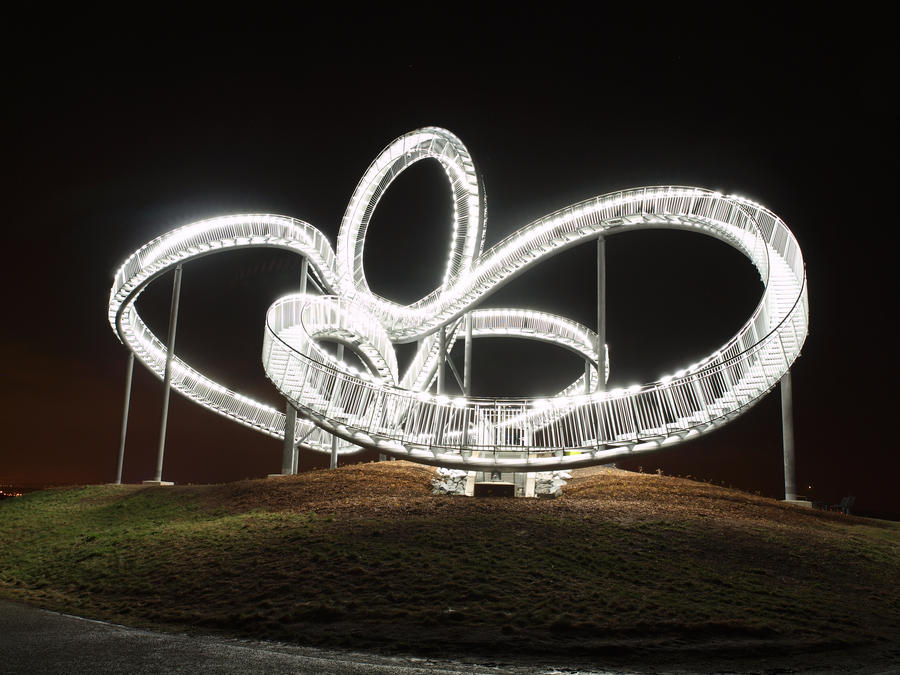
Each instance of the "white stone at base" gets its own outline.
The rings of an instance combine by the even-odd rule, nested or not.
[[[518,485],[517,496],[532,498],[540,496],[547,497],[555,497],[560,495],[571,474],[565,471],[552,471],[548,472],[527,472],[516,474],[506,474],[513,477],[505,483]],[[435,476],[432,480],[432,492],[436,494],[473,496],[479,475],[482,474],[482,482],[499,482],[487,480],[487,472],[467,471],[439,467],[435,472]]]
[[[535,497],[535,472],[527,472],[526,475],[524,494],[525,498],[531,498]]]
[[[467,496],[474,496],[474,489],[476,473],[475,471],[469,471],[467,475],[464,494]]]
[[[785,503],[812,508],[812,503],[811,501],[796,499],[786,499],[781,501]]]
[[[175,482],[166,481],[162,481],[146,480],[141,483],[149,486],[173,486]]]

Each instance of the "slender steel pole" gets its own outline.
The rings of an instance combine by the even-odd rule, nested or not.
[[[337,447],[338,437],[332,434],[332,441],[331,448],[330,461],[329,468],[337,468],[338,462],[338,456]]]
[[[338,464],[338,454],[337,449],[338,437],[332,434],[332,440],[330,462],[330,468],[337,468]],[[344,354],[344,344],[337,344],[337,360],[342,362]]]
[[[606,349],[606,285],[605,262],[605,237],[601,234],[597,240],[597,332],[598,336],[597,343],[597,383],[596,392],[606,391],[607,354]],[[606,447],[599,443],[603,432],[601,423],[597,430],[598,450]]]
[[[784,472],[785,500],[796,500],[794,440],[793,427],[791,372],[787,371],[780,381],[782,412],[783,440]]]
[[[301,264],[300,279],[300,292],[305,293],[307,289],[308,273],[308,258],[303,257]]]
[[[282,475],[291,475],[293,470],[294,442],[297,412],[293,405],[288,401],[286,401],[285,416],[285,428],[282,459],[282,467],[281,471]]]
[[[134,362],[134,353],[129,351],[129,354],[126,371],[126,382],[121,430],[120,443],[118,454],[116,477],[115,484],[121,484],[122,480],[123,465],[129,412],[130,406],[130,397],[131,393]]]
[[[439,353],[438,360],[437,383],[437,394],[445,394],[445,369],[446,347],[446,338],[445,327],[442,326],[438,331],[439,339]]]
[[[464,384],[464,380],[460,375],[452,359],[448,358],[446,360],[446,364],[450,372],[453,376],[456,381],[460,391],[464,393],[465,389]]]
[[[465,396],[471,396],[471,372],[472,364],[471,360],[472,354],[472,319],[471,312],[465,314],[465,330],[464,361],[463,386]]]
[[[296,424],[296,410],[290,402],[286,401],[286,410],[288,418],[286,424],[290,422],[291,435],[290,436],[290,445],[288,442],[287,425],[286,427],[285,442],[283,451],[282,472],[284,475],[285,461],[289,456],[290,461],[289,474],[294,475],[297,473],[299,458],[299,447],[295,442],[294,436]],[[300,293],[306,293],[308,284],[308,258],[304,256],[301,261],[300,278]]]
[[[585,386],[584,393],[589,395],[591,388],[591,363],[589,359],[585,359],[584,365],[585,365],[584,373],[585,379]]]
[[[606,293],[605,258],[605,239],[601,234],[597,241],[597,287],[598,291],[597,306],[598,359],[597,363],[598,371],[598,384],[597,391],[605,391],[606,387]]]
[[[171,385],[171,365],[174,354],[175,341],[182,275],[182,265],[178,263],[175,272],[170,310],[166,359],[164,371],[164,380],[163,401],[156,470],[152,482],[157,483],[162,482],[162,474],[165,445],[169,401]]]

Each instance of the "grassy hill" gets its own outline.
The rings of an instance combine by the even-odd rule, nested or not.
[[[803,509],[728,489],[677,478],[604,469],[577,471],[562,497],[554,500],[477,499],[431,495],[429,467],[388,461],[268,480],[167,488],[96,486],[47,490],[0,502],[0,595],[50,608],[132,625],[216,631],[323,646],[555,662],[710,669],[746,661],[848,667],[900,658],[900,524]]]

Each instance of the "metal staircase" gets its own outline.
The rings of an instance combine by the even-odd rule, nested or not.
[[[116,334],[153,373],[162,378],[167,349],[139,317],[134,303],[144,288],[167,270],[190,259],[236,248],[267,246],[291,250],[306,258],[327,295],[294,294],[278,300],[267,312],[262,359],[267,376],[300,413],[294,435],[307,447],[330,452],[332,433],[340,438],[340,454],[371,447],[389,455],[449,467],[530,471],[614,461],[631,454],[676,444],[722,425],[751,407],[779,381],[800,353],[809,326],[805,266],[795,238],[776,214],[748,200],[691,187],[654,187],[620,191],[581,202],[536,220],[484,252],[485,205],[472,160],[459,139],[443,129],[425,128],[402,136],[385,148],[365,174],[346,209],[335,252],[323,234],[306,222],[277,215],[239,215],[200,221],[160,236],[131,255],[117,272],[110,296],[109,321]],[[608,391],[598,385],[599,337],[588,328],[558,315],[513,308],[477,309],[498,288],[540,261],[576,245],[626,231],[660,228],[688,230],[716,237],[743,252],[758,269],[764,288],[759,305],[734,337],[702,361],[644,386]],[[448,175],[454,200],[454,228],[443,285],[415,303],[399,305],[371,293],[362,266],[366,226],[382,194],[405,168],[427,157],[439,161]],[[429,393],[440,357],[436,331],[448,326],[447,352],[462,335],[464,315],[472,316],[472,337],[505,336],[541,340],[574,351],[589,363],[590,384],[583,375],[556,396],[543,399],[490,399]],[[275,437],[284,437],[285,414],[219,385],[173,355],[172,386],[188,398],[235,421]],[[355,352],[366,366],[361,372],[333,358],[317,342],[337,339]],[[420,341],[410,367],[400,376],[393,344]]]

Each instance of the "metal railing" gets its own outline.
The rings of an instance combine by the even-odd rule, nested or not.
[[[468,152],[451,133],[431,128],[399,138],[378,157],[357,187],[338,236],[337,258],[325,235],[304,221],[273,215],[228,216],[201,221],[170,232],[137,249],[117,271],[110,295],[109,322],[118,336],[153,373],[162,378],[166,349],[136,313],[135,301],[147,284],[180,262],[226,250],[263,245],[291,250],[307,258],[325,290],[340,297],[287,296],[274,304],[267,314],[262,358],[268,378],[307,418],[298,420],[296,432],[306,446],[329,451],[331,432],[344,439],[339,451],[350,452],[362,446],[424,462],[460,467],[499,464],[509,468],[591,463],[679,442],[721,424],[749,407],[775,385],[799,353],[808,330],[808,306],[803,259],[795,238],[780,219],[764,207],[741,198],[690,187],[637,188],[590,199],[536,220],[479,255],[484,237],[484,203]],[[573,321],[545,313],[513,309],[473,309],[501,286],[542,259],[599,236],[643,228],[680,228],[715,236],[742,251],[758,269],[765,289],[755,311],[733,338],[707,358],[656,382],[627,390],[597,391],[596,368],[587,394],[583,377],[549,399],[492,399],[438,396],[427,393],[439,359],[435,330],[448,325],[448,350],[462,334],[462,315],[472,312],[473,336],[506,335],[551,341],[597,363],[597,334]],[[365,281],[361,259],[367,223],[382,193],[396,176],[416,160],[438,158],[447,173],[454,196],[454,231],[445,284],[415,303],[403,307],[372,294]],[[193,401],[252,428],[277,437],[284,436],[284,414],[216,383],[174,356],[172,387]],[[354,372],[316,344],[321,339],[339,340],[353,348],[367,366],[367,372]],[[393,343],[421,340],[410,368],[399,378]]]
[[[310,416],[350,440],[423,461],[455,466],[503,464],[510,468],[525,468],[540,464],[574,464],[589,461],[609,461],[610,457],[673,443],[714,427],[746,409],[777,382],[790,365],[789,355],[800,345],[784,340],[784,332],[774,332],[734,356],[722,352],[683,376],[627,391],[602,392],[551,399],[491,399],[438,396],[381,385],[314,361],[311,344],[294,350],[277,338],[279,332],[292,326],[281,324],[278,313],[269,313],[263,353],[264,363],[274,355],[290,364],[285,370],[294,378],[272,378],[276,386]],[[796,331],[806,331],[802,311],[792,311],[781,326]]]

